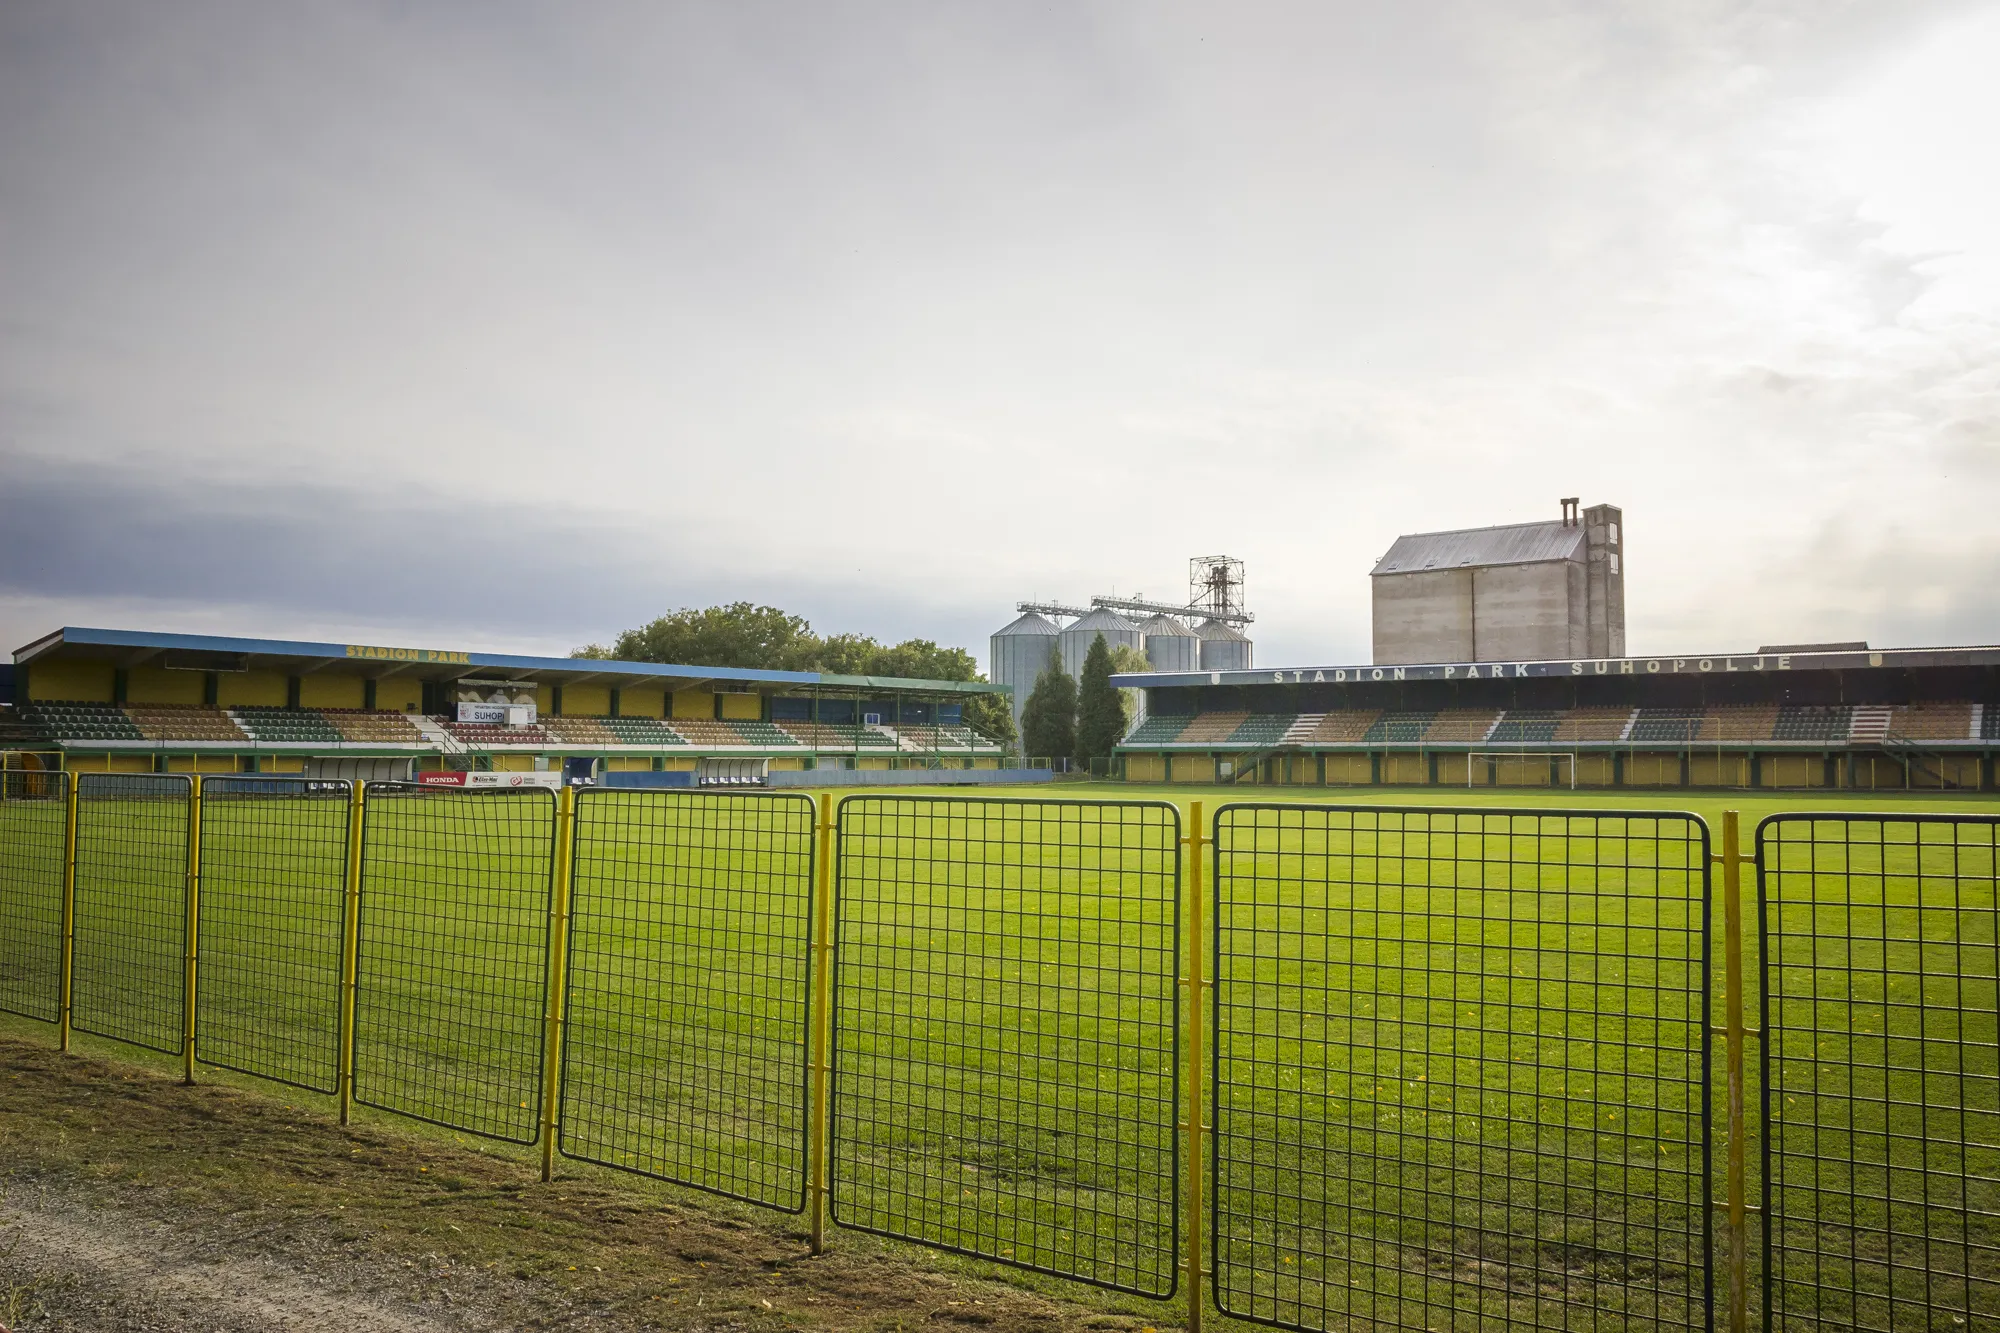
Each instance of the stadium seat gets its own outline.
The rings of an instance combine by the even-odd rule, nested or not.
[[[737,743],[765,748],[794,748],[800,745],[799,741],[769,721],[731,720],[721,724],[735,731],[739,739]]]
[[[1421,741],[1436,716],[1434,711],[1393,711],[1383,713],[1369,728],[1363,739],[1366,743],[1416,743]]]
[[[160,741],[206,742],[247,742],[250,738],[230,716],[220,708],[197,705],[126,705],[125,712],[145,739]]]
[[[1772,740],[1779,712],[1776,705],[1757,704],[1753,705],[1716,705],[1709,709],[1698,740],[1736,743]]]
[[[590,717],[545,715],[538,718],[538,725],[553,738],[568,745],[599,747],[622,743],[611,729],[605,725],[605,719]]]
[[[1192,720],[1179,737],[1179,744],[1224,744],[1251,715],[1246,711],[1201,713]]]
[[[1964,701],[1928,702],[1897,706],[1892,710],[1889,728],[1890,738],[1898,740],[1947,740],[1966,741],[1977,739],[1974,728],[1974,705]]]
[[[1373,709],[1337,710],[1325,714],[1306,743],[1311,744],[1356,744],[1362,742],[1381,715],[1381,711]]]
[[[22,707],[23,721],[41,728],[58,741],[90,742],[95,741],[141,741],[148,739],[121,707],[111,704],[75,701],[36,701]]]
[[[346,738],[316,710],[258,706],[239,706],[230,710],[240,727],[259,743],[288,744],[339,744]]]
[[[1147,717],[1126,738],[1122,743],[1128,746],[1145,746],[1175,743],[1193,718],[1186,715],[1167,716],[1153,715]]]
[[[1464,708],[1446,710],[1437,714],[1421,737],[1425,744],[1477,744],[1485,741],[1500,715],[1500,711],[1493,708]]]
[[[1642,708],[1632,725],[1629,740],[1635,743],[1662,743],[1678,745],[1692,744],[1699,740],[1707,712],[1700,708]]]
[[[1228,743],[1232,746],[1263,748],[1276,745],[1281,740],[1299,715],[1288,713],[1253,713],[1247,716],[1229,736]]]
[[[1630,708],[1585,707],[1558,712],[1553,734],[1549,739],[1553,742],[1614,742],[1623,738],[1628,725],[1632,723],[1634,710]]]
[[[375,710],[323,708],[317,711],[348,742],[377,744],[420,745],[428,743],[424,734],[406,714]]]
[[[860,749],[899,749],[896,739],[882,733],[850,723],[835,724],[823,722],[789,720],[773,724],[804,746],[821,751],[836,752]]]
[[[1484,739],[1486,745],[1507,746],[1543,745],[1553,741],[1563,716],[1555,710],[1508,709]],[[1622,730],[1622,714],[1620,724]]]
[[[1786,705],[1779,709],[1771,739],[1778,741],[1844,742],[1849,734],[1852,722],[1852,707],[1847,705],[1818,706],[1806,705]]]

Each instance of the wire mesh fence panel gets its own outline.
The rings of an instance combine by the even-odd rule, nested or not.
[[[351,789],[349,782],[245,777],[205,779],[203,786],[196,1003],[196,1057],[203,1062],[325,1093],[337,1091]]]
[[[464,791],[370,782],[365,795],[354,1023],[353,1083],[356,1102],[497,1139],[529,1144],[537,1139],[544,1058],[556,793],[546,787]]]
[[[1757,847],[1763,955],[1764,1299],[1768,1327],[1785,1329],[1925,1330],[2000,1326],[2000,917],[1997,908],[2000,819],[1988,817],[1775,815],[1758,826]]]
[[[78,805],[73,896],[72,1028],[171,1054],[182,1052],[186,1012],[185,955],[192,779],[178,775],[78,774]]]
[[[794,1212],[804,1207],[816,804],[806,795],[714,795],[587,789],[578,791],[568,946],[560,1148],[567,1155]]]
[[[1707,1049],[1707,829],[1690,815],[1255,805],[1227,805],[1215,813],[1215,932],[1211,1242],[1217,1307],[1244,1319],[1292,1329],[1699,1329],[1710,1323]]]
[[[838,820],[831,1205],[840,1224],[1144,1295],[1169,1296],[1176,1286],[1179,813],[1171,804],[869,796],[843,800]]]
[[[60,1016],[63,919],[68,830],[69,774],[63,772],[8,770],[0,773],[0,1010],[53,1024]]]

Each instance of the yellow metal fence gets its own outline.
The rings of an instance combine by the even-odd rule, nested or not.
[[[472,792],[266,778],[26,774],[0,791],[0,1009],[181,1058],[280,1081],[463,1131],[540,1146],[545,1179],[566,1156],[804,1214],[817,1252],[832,1222],[1173,1303],[1192,1329],[1218,1316],[1281,1328],[1926,1329],[2000,1320],[2000,819],[1784,814],[1747,833],[1682,814],[1232,803],[1207,816],[1163,802],[560,790]]]

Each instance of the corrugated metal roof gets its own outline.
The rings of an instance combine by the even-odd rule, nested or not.
[[[1057,635],[1059,631],[1056,625],[1039,614],[1029,612],[1023,614],[1014,621],[994,632],[993,637],[1008,635],[1026,635],[1040,637],[1051,637]]]
[[[1417,572],[1425,570],[1530,563],[1582,558],[1585,529],[1556,520],[1472,529],[1400,536],[1371,572],[1371,576]]]
[[[1206,619],[1196,626],[1195,633],[1199,639],[1211,641],[1247,641],[1247,636],[1232,626],[1213,619]]]
[[[1195,637],[1191,631],[1181,622],[1163,614],[1157,614],[1137,626],[1138,630],[1148,637]]]

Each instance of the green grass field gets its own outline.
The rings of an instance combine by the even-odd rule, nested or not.
[[[1698,825],[1641,811],[1741,809],[1746,825],[1781,809],[1994,814],[1992,798],[1140,787],[1063,785],[1030,800],[854,798],[842,813],[832,1163],[837,1221],[1151,1295],[1174,1283],[1180,1051],[1187,880],[1172,873],[1189,800],[1248,805],[1224,817],[1217,856],[1215,1282],[1230,1310],[1264,1321],[1318,1328],[1700,1327],[1705,1189],[1720,1194],[1720,1159],[1704,1161],[1701,1116],[1721,1106],[1720,1059],[1703,1064],[1704,932]],[[1787,1327],[1946,1328],[2000,1318],[1992,1216],[2000,1202],[1993,832],[1989,825],[1789,825],[1772,881],[1781,985],[1773,998],[1778,1297]],[[814,847],[808,799],[593,792],[580,800],[569,947],[561,1148],[579,1158],[792,1209],[804,1202]],[[358,962],[354,1087],[364,1103],[516,1142],[537,1136],[555,804],[544,795],[425,795],[372,800]],[[338,798],[205,800],[198,1054],[225,1066],[326,1091],[337,1067],[346,808]],[[169,1051],[179,1045],[182,821],[174,804],[120,792],[84,800],[78,840],[76,1011],[80,1027]],[[51,1017],[62,827],[46,801],[0,803],[0,1007]],[[1590,821],[1484,814],[1497,808],[1589,808]]]

